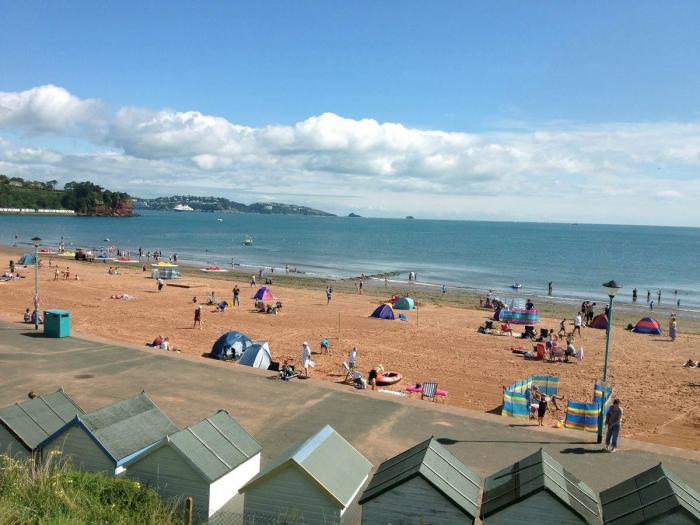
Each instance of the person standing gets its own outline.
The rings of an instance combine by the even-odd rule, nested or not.
[[[256,276],[254,275],[251,276],[250,286],[255,286],[256,284]]]
[[[654,302],[652,299],[649,304],[649,307],[650,311],[653,311],[654,307]]]
[[[359,290],[359,294],[362,295],[363,293],[363,279],[365,278],[361,278],[360,282],[359,280],[359,286],[358,284]]]
[[[157,286],[158,292],[162,291],[163,288],[165,284],[163,280],[164,279],[158,278],[157,282]]]
[[[619,399],[615,399],[612,406],[611,406],[606,415],[605,423],[607,427],[606,441],[605,439],[606,446],[604,450],[608,452],[615,452],[618,444],[618,438],[621,426],[623,411],[620,405],[621,404]]]
[[[678,298],[676,302],[677,304],[677,308],[680,308],[681,302],[680,298],[679,299]]]
[[[672,314],[670,319],[669,326],[669,335],[671,339],[671,341],[675,341],[677,336],[677,322],[676,315]]]
[[[326,291],[327,304],[329,304],[331,302],[333,290],[331,286],[327,286]]]
[[[574,328],[572,332],[572,335],[577,332],[578,332],[579,336],[581,336],[582,317],[581,312],[578,312],[574,320]]]
[[[240,297],[239,299],[240,294],[240,290],[237,284],[235,284],[233,290],[232,289],[233,297],[233,305],[236,306],[240,306]]]
[[[632,298],[633,302],[637,303],[637,297],[638,293],[636,288],[634,288],[632,292]]]
[[[201,305],[197,304],[195,308],[194,315],[194,322],[193,329],[199,326],[200,330],[202,329],[201,310]]]
[[[301,360],[302,364],[302,368],[304,369],[304,374],[306,378],[310,377],[309,368],[313,366],[313,363],[311,359],[311,351],[309,346],[307,342],[304,342],[303,344]]]
[[[650,304],[651,298],[650,290],[647,290],[647,295],[646,302]]]
[[[657,295],[657,304],[660,304],[661,302],[661,290],[658,290]]]
[[[356,351],[356,347],[353,347],[351,351],[348,354],[348,366],[351,371],[354,370],[356,362],[356,356],[357,352]]]
[[[553,283],[551,280],[548,284],[548,295],[551,296],[552,296],[553,290]]]

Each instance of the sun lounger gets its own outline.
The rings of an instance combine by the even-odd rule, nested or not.
[[[428,398],[434,400],[438,398],[442,399],[444,401],[448,395],[448,390],[437,389],[437,383],[428,382],[421,386],[411,385],[405,387],[405,391],[410,394],[421,394],[421,399]],[[435,386],[434,391],[431,396],[429,395],[433,385]]]

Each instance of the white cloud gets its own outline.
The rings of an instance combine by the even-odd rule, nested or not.
[[[691,223],[700,219],[700,212],[692,205],[700,195],[700,122],[601,123],[597,124],[554,123],[536,128],[484,133],[450,132],[410,128],[399,123],[380,123],[373,119],[354,120],[326,112],[289,126],[277,125],[255,128],[197,112],[125,107],[110,113],[100,101],[79,99],[61,87],[44,86],[17,93],[0,93],[0,129],[9,130],[4,141],[0,134],[0,168],[4,173],[62,180],[86,179],[144,196],[175,191],[220,194],[246,201],[257,199],[290,200],[339,212],[368,210],[390,215],[405,215],[407,205],[416,216],[528,218],[536,220],[608,220],[619,222]],[[23,145],[8,138],[16,134],[34,135],[34,145],[45,132],[82,138],[91,145],[90,152],[77,153]],[[674,203],[670,214],[656,209],[655,198]],[[613,211],[600,213],[600,204],[611,205]]]
[[[41,133],[69,133],[77,127],[86,125],[92,127],[96,126],[101,120],[105,111],[104,105],[98,101],[90,99],[81,99],[73,95],[63,88],[52,85],[46,85],[19,92],[0,92],[0,128],[23,130]]]

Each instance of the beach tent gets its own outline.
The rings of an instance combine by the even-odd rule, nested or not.
[[[638,321],[632,331],[636,333],[659,335],[663,332],[660,325],[654,318],[650,317],[646,317]]]
[[[23,256],[19,259],[18,264],[20,266],[24,266],[33,265],[36,263],[36,259],[33,253],[26,253],[22,255]]]
[[[461,462],[433,437],[385,461],[380,465],[359,501],[362,508],[362,525],[384,525],[388,523],[429,523],[435,525],[460,523],[472,524],[478,515],[478,503],[481,486],[481,478]]]
[[[392,307],[388,304],[380,304],[374,311],[370,316],[376,318],[394,320],[395,316]]]
[[[607,330],[609,325],[608,317],[604,314],[599,314],[593,319],[590,325],[591,328],[602,329]]]
[[[253,297],[253,299],[264,301],[270,301],[274,300],[273,296],[270,289],[266,287],[261,287],[256,293]]]
[[[393,308],[400,310],[411,310],[415,308],[415,304],[413,299],[409,297],[402,297],[396,301]]]
[[[215,359],[224,360],[236,359],[240,357],[247,348],[253,344],[252,340],[246,335],[236,331],[230,331],[220,337],[213,345],[210,356]]]
[[[494,314],[494,319],[498,321],[524,325],[534,325],[539,323],[540,319],[539,312],[535,309],[530,310],[522,309],[510,309],[502,308],[496,310]]]
[[[261,343],[254,343],[245,350],[239,360],[239,364],[265,370],[269,368],[271,361],[271,355],[269,350],[269,346],[267,342],[263,342]]]

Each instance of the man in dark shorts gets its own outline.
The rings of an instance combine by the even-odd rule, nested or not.
[[[239,301],[240,290],[237,284],[234,287],[232,291],[233,295],[233,306],[240,306],[240,299]]]

